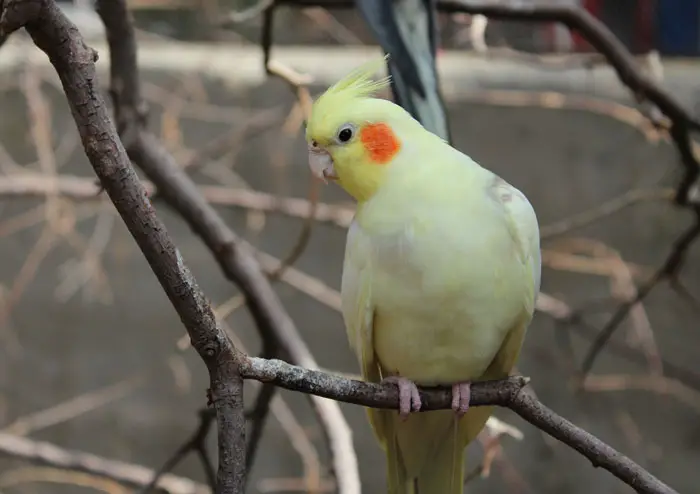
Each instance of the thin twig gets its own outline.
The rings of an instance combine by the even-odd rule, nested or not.
[[[0,492],[6,492],[5,489],[21,486],[23,484],[45,483],[52,484],[61,484],[69,486],[73,488],[80,487],[92,490],[106,494],[128,494],[129,491],[121,485],[109,479],[94,475],[89,473],[77,472],[60,468],[46,467],[21,467],[0,473]]]
[[[566,333],[569,329],[587,340],[594,340],[598,334],[597,329],[585,322],[582,317],[579,310],[575,310],[563,301],[559,300],[544,292],[540,292],[537,302],[537,310],[547,315],[558,323],[557,328],[558,333]],[[692,370],[682,367],[667,359],[662,359],[661,363],[666,377],[677,380],[688,387],[700,392],[700,374]],[[631,347],[624,342],[611,341],[609,345],[611,353],[633,363],[644,365],[647,360],[645,355],[637,349]]]
[[[205,472],[212,492],[216,492],[216,481],[214,472],[206,450],[206,440],[212,424],[216,416],[213,409],[203,409],[199,411],[199,423],[197,428],[190,438],[183,443],[166,461],[157,472],[154,472],[151,480],[148,484],[138,491],[138,494],[146,494],[152,491],[160,482],[163,476],[171,471],[191,452],[195,452],[199,455],[205,469]]]
[[[581,377],[584,378],[590,371],[598,355],[619,326],[625,319],[632,309],[640,302],[645,299],[660,282],[668,279],[672,280],[676,277],[684,261],[688,248],[700,235],[700,210],[692,224],[673,245],[671,252],[663,264],[649,280],[639,288],[635,297],[623,303],[619,307],[600,332],[592,344],[581,365]]]
[[[141,376],[133,376],[95,391],[82,394],[40,411],[25,415],[18,418],[2,429],[2,432],[23,436],[69,420],[124,397],[145,383]]]
[[[59,195],[82,201],[100,200],[101,187],[92,179],[70,175],[59,175],[54,180],[37,173],[23,173],[0,177],[0,197],[46,196],[55,189]],[[199,185],[197,190],[209,203],[219,206],[232,206],[257,211],[278,213],[295,218],[306,219],[311,206],[306,198],[282,197],[263,192],[218,185]],[[347,205],[322,203],[318,202],[313,220],[320,222],[327,222],[346,229],[351,222],[354,214],[354,208]],[[156,189],[152,182],[142,180],[142,185],[153,200],[158,200],[158,196],[153,197]],[[4,234],[0,228],[0,235]],[[39,223],[40,217],[35,223]]]
[[[287,256],[285,256],[277,269],[268,275],[271,280],[279,279],[286,269],[293,264],[300,258],[309,242],[314,224],[320,195],[319,188],[320,182],[310,175],[309,180],[308,200],[309,202],[308,211],[305,216],[301,231],[293,247]],[[299,73],[277,62],[270,62],[266,68],[267,72],[280,78],[286,82],[296,94],[297,102],[303,113],[304,121],[308,121],[311,115],[312,105],[312,99],[307,86],[311,81],[310,77]]]
[[[236,24],[245,22],[253,19],[257,17],[275,1],[273,0],[258,0],[256,3],[242,11],[231,11],[222,23],[222,27],[228,24]]]
[[[153,477],[155,472],[142,466],[104,458],[91,454],[62,448],[47,442],[43,442],[28,438],[19,437],[8,433],[0,432],[0,455],[17,458],[39,464],[48,465],[59,468],[88,473],[115,481],[126,486],[139,488],[147,485]],[[205,494],[210,492],[207,487],[188,479],[169,474],[160,477],[157,487],[170,494]]]
[[[670,188],[658,188],[656,189],[631,189],[627,191],[619,196],[604,202],[597,206],[569,217],[547,225],[543,225],[540,231],[541,239],[547,239],[567,233],[575,229],[583,227],[638,203],[645,201],[671,201],[675,195],[675,191]]]
[[[689,388],[675,379],[660,375],[637,375],[610,374],[606,375],[588,375],[585,380],[581,383],[582,388],[588,391],[601,392],[639,390],[649,391],[661,395],[673,397],[680,402],[694,409],[695,413],[700,413],[700,392]]]

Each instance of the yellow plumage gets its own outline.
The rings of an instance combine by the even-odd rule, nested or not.
[[[540,286],[539,230],[534,210],[521,192],[426,130],[403,109],[388,101],[372,98],[372,92],[385,86],[388,81],[371,82],[369,75],[378,65],[361,67],[317,99],[306,129],[313,171],[321,176],[334,179],[358,201],[357,213],[348,233],[342,281],[342,310],[349,341],[358,356],[364,379],[375,382],[397,375],[420,385],[445,385],[506,377],[516,362]],[[404,420],[397,411],[368,409],[370,422],[387,455],[387,478],[389,494],[454,494],[462,492],[464,449],[483,428],[492,411],[491,407],[472,407],[460,418],[451,410],[411,414]]]

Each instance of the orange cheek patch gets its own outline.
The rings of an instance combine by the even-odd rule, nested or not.
[[[362,127],[360,131],[360,139],[373,162],[380,164],[385,164],[392,160],[394,156],[398,153],[401,147],[401,143],[388,124],[381,123],[376,124],[368,124]]]

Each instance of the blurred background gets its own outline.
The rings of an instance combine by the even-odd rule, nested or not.
[[[437,63],[453,144],[525,192],[538,212],[543,238],[543,302],[530,329],[518,366],[544,404],[629,456],[683,494],[697,492],[700,451],[700,303],[700,250],[692,247],[681,275],[682,292],[662,283],[631,312],[582,384],[574,376],[592,340],[620,302],[635,296],[636,288],[661,264],[693,217],[670,202],[682,172],[677,153],[664,130],[649,123],[650,106],[638,103],[586,41],[555,24],[489,21],[465,15],[441,15]],[[95,194],[95,181],[53,68],[25,35],[17,33],[0,48],[0,452],[1,493],[129,492],[133,490],[93,475],[35,465],[12,454],[11,438],[21,437],[157,470],[195,430],[209,380],[200,359],[183,343],[184,328],[108,198]],[[260,43],[262,2],[251,0],[128,0],[137,28],[142,89],[151,111],[149,125],[231,227],[259,249],[267,266],[291,257],[295,261],[275,287],[322,369],[354,375],[358,370],[337,311],[345,232],[353,207],[348,197],[335,185],[318,189],[322,219],[309,222],[307,200],[313,196],[303,137],[304,106],[286,80],[265,73]],[[495,413],[507,425],[505,434],[489,429],[469,449],[469,493],[631,493],[632,489],[505,409]],[[634,54],[638,64],[696,116],[700,84],[700,4],[691,0],[542,0],[538,3],[581,5],[605,23]],[[353,67],[382,54],[369,27],[358,11],[284,7],[276,9],[271,59],[296,73],[314,96]],[[283,390],[273,403],[249,482],[249,492],[334,492],[327,447],[306,398]],[[188,226],[156,196],[156,209],[231,335],[254,355],[262,346],[235,286],[225,279],[210,253]],[[384,459],[360,407],[341,405],[354,435],[364,493],[384,492]],[[99,54],[99,83],[107,92],[109,59],[102,25],[89,0],[59,2]],[[172,473],[196,481],[197,487],[170,492],[205,492],[206,476],[195,454],[190,454]],[[574,324],[562,320],[569,310],[581,315]],[[211,433],[207,445],[215,460],[216,436]]]

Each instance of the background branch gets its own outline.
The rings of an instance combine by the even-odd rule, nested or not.
[[[199,193],[195,184],[178,165],[156,137],[146,130],[138,80],[138,72],[134,31],[124,0],[98,0],[97,7],[106,29],[112,63],[110,68],[111,82],[117,125],[130,158],[139,166],[155,185],[159,194],[191,227],[201,238],[214,255],[226,277],[236,284],[244,295],[249,310],[263,339],[279,349],[280,357],[307,368],[318,368],[316,362],[249,248],[226,224],[207,201]],[[350,429],[337,403],[312,397],[312,404],[318,416],[331,450],[332,466],[341,494],[356,494],[360,492],[359,472]]]
[[[0,455],[22,459],[35,463],[82,472],[113,480],[127,486],[138,488],[144,488],[154,477],[156,472],[142,466],[104,458],[91,454],[62,448],[47,442],[43,442],[6,433],[0,431]],[[158,478],[157,487],[170,494],[206,494],[211,492],[206,486],[185,478],[169,474],[164,474]]]
[[[211,409],[207,408],[199,411],[199,423],[197,428],[190,438],[189,438],[174,452],[157,472],[153,472],[151,481],[145,486],[139,490],[139,494],[145,494],[152,491],[158,484],[160,479],[166,474],[171,471],[191,452],[196,452],[203,465],[208,482],[213,492],[216,492],[216,475],[212,464],[206,449],[206,440],[213,421],[215,416]]]

